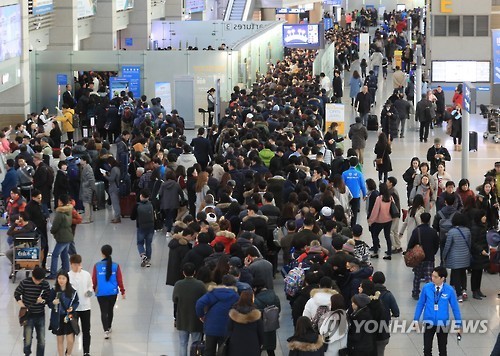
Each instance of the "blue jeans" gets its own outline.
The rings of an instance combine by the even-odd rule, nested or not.
[[[367,126],[368,117],[370,113],[370,112],[368,112],[361,115],[360,113],[361,117],[362,123],[366,128]]]
[[[180,330],[178,330],[179,336],[180,346],[179,355],[182,356],[187,356],[188,354],[187,352],[189,340],[189,336],[191,335],[191,341],[192,343],[196,341],[201,341],[202,337],[202,336],[201,332],[192,332]]]
[[[151,258],[152,250],[152,247],[151,249],[154,232],[154,228],[150,229],[145,229],[137,228],[137,246],[139,254],[141,255],[145,254],[148,260],[152,259]],[[145,244],[145,249],[144,247]]]
[[[36,331],[37,337],[37,341],[36,356],[43,356],[45,347],[45,313],[30,316],[27,321],[27,325],[23,328],[23,336],[24,340],[23,347],[24,355],[30,355],[33,335],[33,329],[37,330]]]
[[[62,268],[68,272],[70,267],[69,264],[69,256],[68,252],[69,250],[70,242],[62,243],[57,242],[52,253],[51,272],[49,277],[56,277],[57,273],[58,261],[60,255],[61,258]]]
[[[380,66],[377,65],[373,66],[373,69],[375,77],[378,79],[379,71],[379,67]]]

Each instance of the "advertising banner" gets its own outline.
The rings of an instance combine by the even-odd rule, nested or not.
[[[21,9],[19,4],[0,7],[0,62],[21,56],[22,52],[21,20]]]
[[[140,66],[122,66],[122,78],[126,79],[128,81],[129,85],[129,90],[134,94],[134,98],[139,98],[141,94],[140,93]]]
[[[93,16],[96,14],[96,4],[97,0],[78,0],[77,3],[77,19]]]
[[[131,9],[134,7],[134,0],[116,0],[116,11],[122,11],[126,10]]]
[[[326,118],[325,133],[333,122],[339,123],[338,124],[337,130],[338,134],[343,135],[346,133],[345,114],[345,108],[344,104],[336,104],[330,103],[326,105]]]
[[[155,97],[161,98],[161,104],[164,108],[167,113],[170,113],[172,110],[172,105],[171,86],[169,82],[156,82],[155,85]]]
[[[53,0],[33,0],[33,15],[42,15],[50,12],[53,11]]]
[[[493,84],[500,84],[500,29],[493,29],[492,32],[492,38],[493,44],[492,42],[493,58]]]
[[[119,96],[121,91],[129,92],[129,84],[128,80],[122,77],[110,77],[110,100],[111,98]]]

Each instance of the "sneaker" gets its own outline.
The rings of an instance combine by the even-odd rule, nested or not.
[[[146,255],[142,255],[141,258],[141,267],[145,267],[147,262],[147,259]]]
[[[151,263],[150,260],[147,260],[145,265],[147,268],[151,267]]]
[[[392,258],[389,254],[388,256],[384,256],[383,259],[386,260],[391,260]]]
[[[468,296],[466,292],[465,291],[462,293],[462,297],[465,302],[468,298]]]
[[[105,336],[104,337],[105,339],[109,339],[110,337],[110,332],[109,331],[105,331]]]
[[[379,257],[379,255],[377,254],[373,254],[369,257],[373,259],[378,259]]]
[[[166,238],[167,238],[171,237],[171,233],[170,232],[166,232]]]
[[[457,299],[459,303],[463,303],[463,297],[462,296],[458,296]]]

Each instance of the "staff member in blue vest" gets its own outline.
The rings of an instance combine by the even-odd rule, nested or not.
[[[105,245],[101,247],[101,252],[103,259],[94,265],[92,277],[94,288],[101,312],[101,320],[105,334],[105,339],[109,339],[113,320],[113,311],[116,301],[118,293],[121,291],[122,299],[125,299],[125,290],[121,271],[120,267],[117,263],[112,261],[112,247],[109,245]]]
[[[346,185],[349,189],[352,195],[352,198],[350,202],[352,213],[351,223],[351,227],[357,223],[357,216],[359,212],[360,208],[360,199],[366,200],[367,192],[366,188],[365,181],[363,174],[356,169],[357,164],[358,166],[359,161],[357,157],[350,157],[349,162],[350,168],[342,173],[342,177]]]

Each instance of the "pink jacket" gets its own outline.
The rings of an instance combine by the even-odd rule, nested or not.
[[[376,199],[373,209],[368,220],[369,224],[376,223],[386,223],[390,221],[392,221],[392,216],[391,218],[390,211],[391,201],[389,202],[383,202],[382,200],[382,196],[378,196]]]

